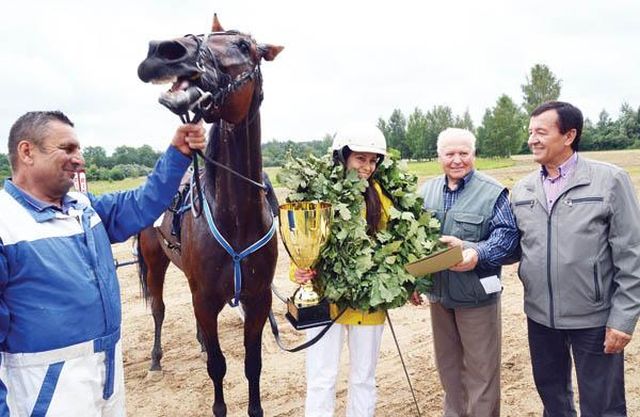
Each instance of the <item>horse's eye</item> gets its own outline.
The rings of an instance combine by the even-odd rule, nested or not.
[[[237,46],[240,51],[245,54],[250,52],[250,44],[245,40],[243,39],[238,41]]]

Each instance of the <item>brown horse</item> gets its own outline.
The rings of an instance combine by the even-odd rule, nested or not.
[[[261,347],[262,330],[271,306],[271,286],[277,258],[277,242],[273,230],[273,215],[265,199],[265,190],[261,187],[262,167],[259,108],[262,98],[261,59],[272,61],[283,47],[258,43],[250,36],[236,31],[224,31],[215,15],[211,35],[189,35],[175,40],[150,42],[148,57],[139,65],[138,76],[145,82],[173,82],[172,88],[160,99],[175,112],[189,114],[188,110],[194,110],[212,125],[205,155],[205,169],[200,177],[205,201],[201,201],[196,187],[191,188],[192,206],[181,218],[181,242],[171,237],[171,224],[176,210],[166,212],[161,227],[144,229],[139,238],[139,259],[143,289],[151,304],[155,325],[155,334],[151,370],[159,370],[161,357],[161,329],[164,313],[162,294],[166,269],[170,261],[176,264],[188,278],[195,315],[207,355],[207,369],[214,386],[215,399],[212,407],[215,417],[226,416],[227,410],[223,394],[223,378],[226,372],[226,363],[218,341],[217,318],[225,303],[239,300],[245,312],[244,330],[245,372],[249,387],[248,416],[263,416],[260,399]],[[234,260],[227,249],[238,254],[262,239],[264,245],[243,259]],[[215,166],[213,162],[223,164],[244,176],[245,180]],[[210,222],[227,241],[228,249],[214,237]],[[233,282],[241,274],[241,283]]]

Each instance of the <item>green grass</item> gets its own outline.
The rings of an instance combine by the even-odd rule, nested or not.
[[[640,176],[640,166],[633,166],[629,167],[626,167],[625,169],[629,174],[629,175],[633,177]]]
[[[279,167],[265,167],[264,170],[267,174],[269,178],[272,183],[273,187],[281,187],[281,184],[278,182],[277,177],[277,173],[279,172],[281,168]]]
[[[147,177],[140,177],[138,178],[130,178],[120,181],[96,181],[90,182],[89,187],[90,192],[97,195],[109,192],[134,188],[141,184]],[[410,171],[419,177],[439,175],[442,171],[440,164],[436,161],[430,161],[428,162],[409,162],[408,167]],[[496,159],[494,158],[476,158],[476,169],[483,170],[496,169],[509,167],[514,165],[515,161],[509,158]],[[266,167],[265,169],[274,187],[282,187],[277,178],[277,174],[281,168],[279,167]]]
[[[88,185],[90,192],[95,195],[98,195],[111,192],[135,188],[142,184],[146,179],[146,177],[139,177],[137,178],[129,178],[119,181],[90,181]],[[280,167],[269,167],[265,169],[274,187],[279,187],[281,186],[277,180],[277,173],[280,169]]]
[[[421,162],[408,162],[408,170],[419,177],[431,177],[442,173],[442,169],[438,161],[434,160],[435,161]],[[476,158],[476,169],[481,170],[487,170],[505,168],[515,165],[515,161],[510,158]],[[280,187],[276,177],[281,167],[269,167],[265,169],[272,182],[274,187]]]
[[[135,178],[127,178],[123,180],[119,181],[92,181],[88,182],[89,193],[90,192],[95,195],[98,195],[111,192],[136,188],[146,180],[146,177],[139,177]]]
[[[437,175],[442,173],[442,169],[440,163],[436,160],[432,161],[424,162],[409,162],[408,165],[409,171],[420,177],[426,176],[428,177]],[[510,167],[515,165],[515,161],[510,158],[476,158],[475,165],[477,170],[486,170]]]
[[[90,181],[88,185],[89,190],[92,194],[97,195],[117,191],[135,188],[142,184],[146,179],[146,177],[139,177],[137,178],[129,178],[119,181]],[[265,169],[274,187],[279,187],[281,186],[277,180],[277,173],[280,169],[280,167],[269,167]]]
[[[640,154],[640,150],[627,150],[622,152],[618,151],[610,152],[603,151],[592,154],[586,153],[587,157],[607,161],[623,167],[631,176],[635,184],[638,184],[640,173],[640,166],[635,163],[635,156],[631,155],[631,159],[624,160],[620,160],[621,156],[628,156],[631,154]],[[502,171],[499,169],[512,167],[516,164],[516,160],[509,158],[476,158],[476,168],[480,170],[499,170],[491,175],[497,176],[502,183],[509,187],[519,178],[519,175],[510,175],[508,170]],[[130,178],[120,181],[89,181],[89,188],[90,192],[97,195],[109,192],[124,190],[137,187],[145,181],[147,177],[140,177],[136,178]],[[426,162],[409,162],[408,165],[409,170],[423,180],[427,177],[438,175],[442,172],[440,165],[437,161],[430,161]],[[281,168],[279,167],[267,167],[265,170],[269,176],[274,187],[279,187],[283,186],[277,180],[277,174]],[[532,163],[532,171],[537,166]],[[0,181],[0,190],[2,187],[2,181]]]

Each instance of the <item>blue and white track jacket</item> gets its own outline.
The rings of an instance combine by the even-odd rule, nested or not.
[[[120,293],[110,244],[123,241],[151,224],[168,206],[190,161],[174,147],[169,147],[144,185],[134,190],[96,196],[70,193],[64,199],[65,212],[37,203],[7,179],[0,194],[0,351],[12,353],[33,353],[51,350],[119,333],[121,322]],[[0,380],[0,409],[6,395],[4,384]]]

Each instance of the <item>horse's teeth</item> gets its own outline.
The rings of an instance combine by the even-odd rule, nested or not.
[[[155,79],[151,80],[151,83],[154,84],[168,84],[168,83],[172,84],[176,82],[177,81],[177,77],[176,76],[172,76],[172,77],[163,78],[159,79]]]

